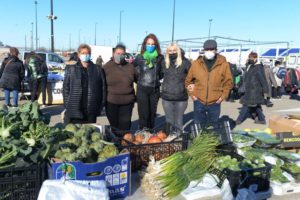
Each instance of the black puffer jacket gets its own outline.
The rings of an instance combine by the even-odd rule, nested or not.
[[[185,87],[185,80],[191,65],[190,61],[186,59],[183,59],[181,66],[180,66],[176,68],[175,64],[171,60],[170,65],[170,66],[167,70],[165,62],[163,62],[163,75],[164,79],[162,85],[162,87],[161,98],[165,100],[172,101],[185,101],[189,98],[188,97],[187,91]]]
[[[21,83],[24,77],[25,73],[25,69],[23,64],[22,61],[20,61],[18,57],[12,56],[10,56],[4,60],[1,66],[0,73],[0,78],[1,76],[0,83],[0,87],[11,90],[16,90],[20,91],[21,87]]]
[[[159,56],[154,60],[154,67],[150,68],[145,64],[146,62],[142,55],[138,55],[133,63],[136,68],[138,76],[138,80],[137,84],[141,86],[148,87],[156,87],[156,88],[160,86],[160,78],[161,80],[163,76],[162,69],[162,63],[164,59],[165,58],[161,55],[157,55]]]
[[[250,106],[264,103],[264,95],[267,95],[268,91],[268,84],[265,76],[264,69],[262,65],[258,63],[246,67],[246,69],[243,80],[245,85],[245,93],[241,98],[241,104],[248,106]]]
[[[74,61],[70,61],[69,64],[72,64],[66,66],[64,82],[63,83],[63,93],[64,105],[66,110],[66,114],[69,118],[84,119],[82,100],[83,102],[83,91],[82,82],[83,68],[79,62]],[[87,69],[88,77],[88,86],[87,109],[87,114],[92,115],[99,116],[102,109],[105,103],[106,96],[105,91],[105,82],[102,70],[91,62],[90,62]]]

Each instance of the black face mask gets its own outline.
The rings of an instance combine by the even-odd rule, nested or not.
[[[169,58],[172,60],[178,59],[177,58],[177,53],[172,53],[174,54],[169,54]]]

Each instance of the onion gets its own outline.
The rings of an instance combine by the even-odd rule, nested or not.
[[[158,136],[161,140],[165,140],[167,138],[167,134],[163,131],[162,130],[157,133],[157,138]]]
[[[151,136],[148,141],[148,143],[161,143],[162,141],[159,137],[155,136]]]

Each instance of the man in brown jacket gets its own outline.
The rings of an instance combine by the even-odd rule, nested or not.
[[[229,65],[224,56],[217,54],[217,44],[215,40],[206,40],[203,46],[204,50],[204,57],[200,57],[193,62],[185,81],[185,84],[188,90],[190,95],[194,101],[194,122],[199,123],[203,125],[212,124],[218,121],[220,114],[221,108],[220,106],[222,101],[228,97],[230,89],[232,88],[232,78]]]

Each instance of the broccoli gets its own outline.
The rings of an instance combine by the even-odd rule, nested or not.
[[[95,131],[96,131],[95,127],[94,127],[87,125],[83,125],[80,129],[80,130],[84,130],[86,134],[90,134]]]
[[[85,136],[86,134],[85,130],[84,129],[81,129],[77,130],[75,133],[74,131],[74,136],[79,137]]]
[[[90,148],[95,150],[98,154],[102,152],[104,147],[104,144],[102,143],[95,143],[95,142],[91,144],[90,147]]]
[[[105,146],[104,147],[102,153],[101,152],[102,156],[103,156],[107,158],[112,157],[118,155],[118,149],[113,145],[107,145]]]
[[[76,153],[70,153],[72,154],[67,154],[65,157],[66,160],[69,161],[77,161],[78,159],[78,154]]]
[[[91,135],[91,140],[94,142],[98,141],[103,139],[101,133],[97,132],[93,132]]]
[[[57,150],[55,154],[55,158],[61,158],[62,157],[64,153],[60,150]]]
[[[77,151],[78,157],[82,158],[80,159],[85,159],[91,156],[92,154],[92,150],[88,148],[85,146],[81,146],[75,151]]]
[[[74,137],[70,138],[64,141],[67,143],[73,144],[77,147],[79,147],[80,146],[82,142],[81,138],[77,137]]]
[[[75,133],[77,132],[77,127],[73,124],[68,124],[65,126],[65,130],[70,132]]]

